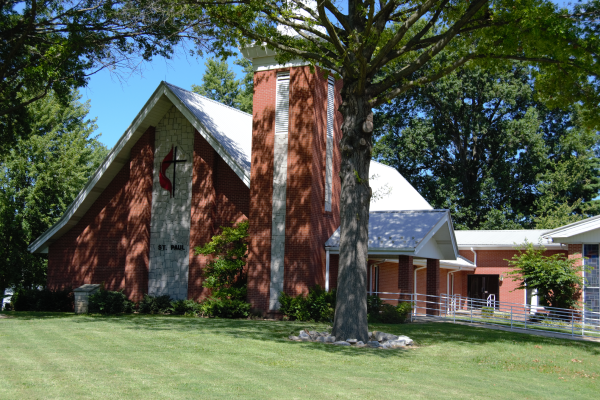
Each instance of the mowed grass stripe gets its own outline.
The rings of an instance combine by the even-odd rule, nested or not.
[[[319,344],[290,342],[284,338],[309,324],[267,321],[237,321],[160,316],[93,317],[62,314],[8,313],[12,318],[0,320],[0,338],[5,345],[0,360],[4,368],[0,386],[0,398],[276,398],[468,398],[505,398],[509,396],[527,398],[591,398],[598,394],[600,370],[600,346],[595,343],[582,343],[440,323],[375,326],[378,330],[411,336],[419,344],[415,350],[391,351],[344,348]],[[314,329],[325,330],[325,324],[315,324]]]

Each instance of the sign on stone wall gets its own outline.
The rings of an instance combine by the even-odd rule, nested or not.
[[[155,136],[155,157],[152,198],[150,253],[148,292],[152,296],[168,295],[175,299],[186,299],[188,286],[189,254],[193,161],[194,128],[174,105],[157,125]]]

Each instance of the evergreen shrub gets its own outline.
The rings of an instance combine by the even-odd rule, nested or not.
[[[280,307],[280,311],[284,314],[284,318],[292,320],[323,322],[329,322],[333,321],[334,312],[335,312],[336,296],[335,290],[327,292],[318,285],[310,289],[308,295],[304,296],[303,294],[293,297],[282,292],[279,297]]]
[[[400,324],[406,321],[412,310],[412,306],[410,302],[400,302],[397,306],[385,303],[376,295],[369,295],[367,298],[367,304],[368,322],[371,323]]]
[[[22,289],[15,290],[15,292],[11,300],[12,308],[16,311],[31,311],[72,312],[74,309],[74,300],[72,289],[57,290],[53,291],[47,288],[39,289]]]
[[[88,313],[95,314],[111,315],[125,313],[132,313],[134,310],[134,303],[128,300],[124,293],[121,291],[108,291],[102,287],[97,292],[89,296]]]
[[[250,314],[251,305],[244,300],[234,299],[221,299],[213,297],[205,300],[199,304],[199,313],[203,316],[209,317],[232,318],[247,318]]]
[[[199,304],[192,300],[177,300],[171,302],[171,313],[174,315],[183,315],[194,316],[199,313],[200,309]]]
[[[156,296],[156,297],[146,294],[140,302],[138,306],[138,312],[141,314],[149,314],[170,313],[172,310],[172,304],[171,306],[172,298],[168,295]]]

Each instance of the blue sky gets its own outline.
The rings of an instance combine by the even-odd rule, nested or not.
[[[125,131],[162,80],[191,91],[192,84],[200,84],[205,68],[204,64],[205,59],[180,55],[170,60],[158,58],[149,63],[144,63],[138,73],[134,73],[129,76],[118,76],[108,70],[104,70],[92,76],[87,87],[80,89],[81,101],[90,100],[91,107],[88,118],[97,118],[98,129],[96,133],[101,133],[100,141],[111,148]],[[241,68],[233,64],[234,59],[230,59],[230,67],[241,78]]]
[[[100,140],[107,146],[111,148],[125,131],[159,84],[163,80],[187,90],[191,90],[192,84],[200,84],[205,68],[204,64],[205,59],[187,56],[182,53],[170,60],[158,58],[149,63],[144,63],[141,67],[141,71],[128,76],[119,77],[106,70],[97,73],[92,76],[87,87],[80,89],[83,101],[90,100],[91,108],[88,117],[97,119],[98,130],[96,132],[101,134]],[[239,80],[242,76],[241,68],[233,64],[234,59],[229,59],[230,68],[238,75]],[[561,5],[571,4],[570,1],[558,0],[554,2]]]

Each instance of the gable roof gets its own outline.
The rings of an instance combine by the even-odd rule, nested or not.
[[[551,230],[547,231],[544,235],[545,238],[554,239],[562,238],[566,238],[585,233],[598,229],[600,229],[600,215],[592,217],[579,221]]]
[[[370,178],[369,183],[373,191],[373,196],[370,203],[370,211],[409,210],[432,210],[433,208],[407,180],[394,168],[372,160],[370,164]]]
[[[45,253],[51,243],[75,226],[125,164],[129,161],[130,151],[133,146],[150,126],[156,126],[168,110],[174,105],[215,150],[249,188],[250,182],[252,115],[243,112],[165,82],[161,82],[131,124],[75,199],[67,208],[61,219],[28,246],[28,250],[33,253]]]
[[[383,211],[369,212],[368,256],[410,255],[417,257],[430,258],[444,260],[455,260],[459,255],[449,210],[422,210],[418,211]],[[340,239],[340,228],[339,227],[326,242],[325,247],[333,253],[339,253]]]

